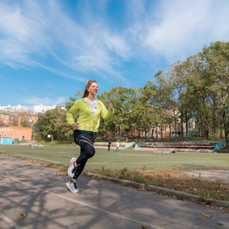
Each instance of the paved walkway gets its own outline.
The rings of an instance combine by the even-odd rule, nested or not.
[[[58,170],[31,163],[21,160],[0,155],[0,227],[3,229],[15,228],[32,229],[60,229],[58,228],[101,229],[105,228],[114,229],[139,229],[143,228],[166,229],[181,229],[206,228],[210,229],[225,228],[229,228],[229,212],[216,206],[213,210],[190,201],[182,201],[174,198],[156,195],[151,192],[139,191],[132,188],[122,186],[109,182],[92,180],[87,177],[80,177],[78,181],[79,194],[72,194],[66,188],[65,183],[68,178],[64,176],[59,176],[63,173]],[[223,223],[224,227],[218,225]],[[209,214],[210,218],[206,217]]]
[[[189,176],[189,177],[196,178],[212,180],[212,181],[221,180],[225,182],[229,183],[229,170],[189,170],[191,171],[187,171],[183,173]]]

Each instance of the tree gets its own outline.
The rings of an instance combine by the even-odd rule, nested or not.
[[[101,124],[99,129],[99,133],[105,132],[104,131],[104,130],[118,133],[118,131],[128,131],[131,127],[134,124],[130,122],[130,118],[129,117],[134,107],[134,100],[136,97],[137,93],[135,89],[122,87],[120,86],[121,87],[116,87],[97,96],[99,100],[103,102],[106,107],[108,107],[108,103],[110,100],[113,105],[115,112],[114,117],[110,120],[107,121],[101,120]]]
[[[31,127],[30,122],[29,124],[28,117],[27,116],[23,114],[22,116],[21,114],[20,126],[23,127]]]
[[[226,144],[228,145],[229,138],[228,134],[229,128],[229,113],[228,115],[229,107],[229,100],[228,96],[229,90],[229,68],[228,64],[229,60],[229,42],[222,42],[218,41],[212,44],[208,47],[204,48],[202,53],[200,54],[203,62],[208,70],[206,75],[208,79],[211,83],[209,87],[212,95],[211,100],[214,105],[212,106],[214,112],[218,110],[218,115],[222,113],[222,119],[224,127],[225,136]],[[214,114],[214,119],[216,119],[217,114]],[[218,109],[217,108],[218,105]]]

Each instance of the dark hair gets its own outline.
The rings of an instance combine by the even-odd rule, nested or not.
[[[88,80],[87,84],[85,85],[85,89],[83,93],[82,98],[83,98],[87,97],[89,93],[87,89],[91,86],[92,83],[97,83],[97,81],[93,80]]]

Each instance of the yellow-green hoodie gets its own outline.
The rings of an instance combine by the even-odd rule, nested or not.
[[[77,111],[79,113],[79,117],[77,120],[78,126],[78,130],[82,130],[94,132],[98,132],[98,130],[100,122],[100,117],[101,115],[104,120],[108,120],[112,118],[114,113],[114,109],[109,109],[111,108],[106,109],[103,103],[99,100],[97,100],[97,108],[95,114],[93,115],[90,105],[87,102],[85,98],[84,98],[77,100],[66,114],[66,118],[69,125],[73,125],[75,122],[73,116]]]

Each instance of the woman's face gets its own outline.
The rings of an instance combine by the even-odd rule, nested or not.
[[[92,83],[91,84],[87,90],[88,90],[88,92],[94,95],[96,95],[98,91],[98,87],[97,83],[94,82]]]

